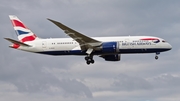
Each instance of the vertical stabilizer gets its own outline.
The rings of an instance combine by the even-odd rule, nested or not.
[[[9,15],[11,21],[13,25],[15,31],[18,37],[19,41],[24,42],[30,41],[34,41],[35,40],[39,38],[27,27],[26,26],[23,22],[19,20],[17,16],[13,15]]]

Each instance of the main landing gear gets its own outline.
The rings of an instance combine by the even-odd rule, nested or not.
[[[89,56],[89,55],[85,57],[86,63],[89,65],[91,62],[92,64],[96,61],[93,60],[93,56]]]
[[[158,58],[158,54],[159,56],[160,52],[156,52],[155,60],[156,59],[157,61]]]

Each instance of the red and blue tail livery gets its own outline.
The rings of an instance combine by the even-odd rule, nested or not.
[[[152,36],[125,36],[103,37],[90,37],[78,32],[59,22],[49,19],[47,19],[56,25],[66,33],[70,38],[51,38],[45,39],[39,38],[21,21],[15,16],[11,15],[9,16],[12,22],[14,28],[17,34],[19,41],[9,38],[4,38],[7,40],[12,43],[14,43],[9,47],[16,49],[25,51],[30,52],[42,54],[58,56],[56,55],[70,55],[85,56],[85,60],[88,65],[93,63],[95,62],[93,58],[94,56],[98,56],[102,58],[106,61],[120,61],[121,59],[121,54],[125,54],[146,53],[155,53],[155,59],[158,59],[158,54],[159,56],[160,52],[164,52],[172,49],[172,47],[168,42],[161,38]]]
[[[21,42],[33,41],[33,40],[37,39],[37,36],[27,27],[26,26],[23,22],[19,20],[17,16],[13,15],[9,15],[11,21],[13,25],[14,29],[17,34],[18,38]]]

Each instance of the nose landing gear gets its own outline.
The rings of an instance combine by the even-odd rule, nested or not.
[[[156,52],[155,60],[156,59],[157,61],[158,58],[158,54],[159,56],[160,52]]]
[[[158,56],[155,56],[156,61],[158,58]]]

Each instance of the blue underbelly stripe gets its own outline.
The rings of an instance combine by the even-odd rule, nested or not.
[[[141,53],[151,53],[162,52],[170,50],[171,49],[120,49],[119,55],[120,54],[126,54]],[[37,53],[51,55],[86,55],[86,52],[85,51],[77,50],[71,50],[69,51],[50,51],[36,52]],[[91,54],[98,55],[104,54],[104,53],[100,51],[96,51]]]

